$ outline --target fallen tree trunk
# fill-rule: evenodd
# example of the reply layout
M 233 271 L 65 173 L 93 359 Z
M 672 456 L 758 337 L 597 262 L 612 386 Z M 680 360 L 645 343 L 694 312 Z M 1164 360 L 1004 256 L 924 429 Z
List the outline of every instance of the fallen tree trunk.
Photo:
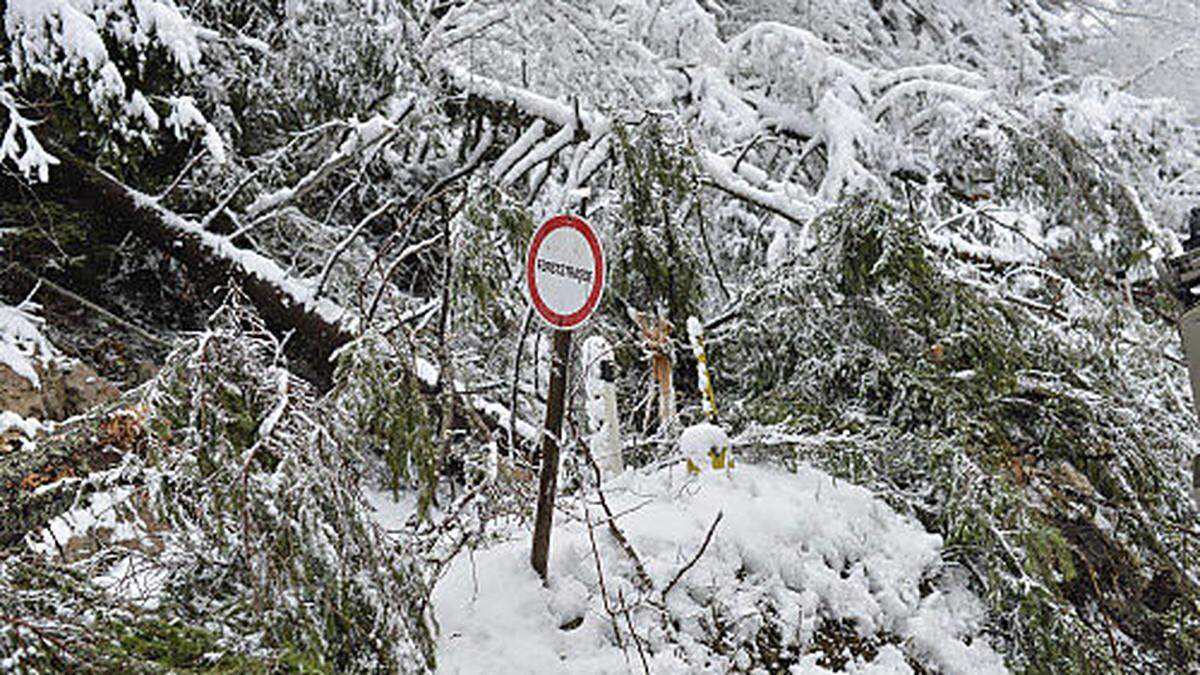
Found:
M 333 385 L 334 352 L 355 338 L 355 319 L 346 310 L 330 300 L 315 297 L 314 286 L 290 276 L 272 260 L 260 254 L 234 246 L 229 237 L 206 231 L 202 226 L 167 209 L 150 196 L 133 189 L 61 148 L 53 149 L 62 163 L 54 168 L 49 184 L 32 187 L 38 198 L 98 215 L 103 227 L 111 228 L 116 239 L 131 232 L 185 265 L 189 280 L 209 294 L 229 285 L 239 285 L 271 331 L 285 338 L 291 369 L 324 393 Z M 80 418 L 50 438 L 0 455 L 0 499 L 6 506 L 0 510 L 0 549 L 19 545 L 26 533 L 40 529 L 78 500 L 78 478 L 116 465 L 127 449 L 113 447 L 111 440 L 97 437 L 88 429 L 98 421 L 94 415 Z M 454 386 L 451 395 L 453 403 L 452 425 L 503 441 L 510 417 L 507 408 Z M 436 379 L 419 378 L 423 394 L 434 397 L 440 391 Z M 536 429 L 518 421 L 518 434 L 526 438 L 536 437 Z M 432 363 L 417 371 L 434 371 Z
M 332 387 L 335 364 L 331 355 L 354 338 L 355 320 L 345 309 L 330 300 L 316 297 L 315 287 L 289 276 L 276 262 L 260 254 L 236 247 L 228 237 L 206 231 L 197 223 L 168 210 L 151 197 L 126 186 L 113 177 L 73 156 L 68 150 L 54 148 L 62 163 L 53 170 L 51 184 L 35 188 L 40 196 L 76 209 L 104 215 L 106 226 L 141 237 L 185 265 L 190 279 L 208 293 L 232 283 L 241 287 L 273 333 L 288 336 L 285 347 L 295 373 L 314 384 L 321 393 Z M 468 414 L 461 426 L 494 433 L 504 429 L 508 411 L 498 404 L 455 391 L 455 408 Z M 422 380 L 422 390 L 428 395 L 437 395 L 436 384 Z M 521 428 L 523 435 L 529 435 L 529 429 Z
M 315 299 L 311 288 L 292 278 L 272 260 L 260 254 L 237 247 L 226 237 L 206 231 L 198 224 L 168 210 L 151 197 L 125 186 L 112 176 L 79 159 L 63 148 L 54 148 L 61 163 L 51 173 L 51 183 L 34 188 L 39 196 L 79 210 L 103 215 L 106 227 L 132 232 L 180 262 L 187 268 L 190 280 L 207 294 L 232 283 L 241 287 L 271 330 L 281 335 L 290 334 L 286 347 L 296 373 L 324 392 L 331 386 L 334 366 L 330 358 L 335 351 L 354 337 L 347 325 L 345 309 L 327 300 Z

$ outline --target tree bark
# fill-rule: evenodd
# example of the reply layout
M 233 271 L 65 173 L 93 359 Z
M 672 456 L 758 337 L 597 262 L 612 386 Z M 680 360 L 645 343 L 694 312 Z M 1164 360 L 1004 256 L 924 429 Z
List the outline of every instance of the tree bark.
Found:
M 272 331 L 289 336 L 285 345 L 293 372 L 314 384 L 321 393 L 331 388 L 335 364 L 330 360 L 333 353 L 355 337 L 340 320 L 345 310 L 327 299 L 314 299 L 307 286 L 290 277 L 271 260 L 255 252 L 235 247 L 228 237 L 217 235 L 174 213 L 75 156 L 66 149 L 55 145 L 51 150 L 62 162 L 51 173 L 51 183 L 32 187 L 39 197 L 74 209 L 103 215 L 105 226 L 113 229 L 117 239 L 131 231 L 183 264 L 192 283 L 210 294 L 222 286 L 239 285 Z M 496 406 L 481 405 L 455 391 L 455 406 L 466 412 L 470 419 L 455 421 L 493 436 L 505 422 L 485 412 Z M 434 383 L 421 382 L 424 394 L 435 395 L 439 392 Z
M 287 340 L 287 351 L 296 373 L 324 392 L 331 386 L 334 366 L 330 359 L 334 351 L 354 337 L 334 317 L 336 306 L 327 302 L 309 301 L 294 289 L 280 283 L 281 270 L 269 260 L 252 252 L 237 248 L 225 238 L 212 233 L 160 206 L 59 146 L 52 150 L 62 162 L 51 173 L 51 183 L 33 188 L 40 198 L 51 200 L 77 210 L 103 215 L 105 224 L 119 233 L 130 232 L 147 241 L 184 265 L 192 282 L 206 293 L 212 293 L 221 286 L 236 284 L 245 292 L 271 330 L 292 336 Z

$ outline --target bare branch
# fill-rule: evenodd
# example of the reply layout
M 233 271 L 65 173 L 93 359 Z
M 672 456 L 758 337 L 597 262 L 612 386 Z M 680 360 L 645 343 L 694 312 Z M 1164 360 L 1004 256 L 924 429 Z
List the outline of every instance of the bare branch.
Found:
M 400 111 L 391 118 L 385 121 L 386 128 L 380 133 L 368 133 L 361 129 L 357 129 L 318 167 L 303 177 L 292 186 L 280 189 L 259 198 L 246 209 L 246 215 L 254 219 L 249 227 L 261 220 L 272 211 L 289 202 L 300 199 L 352 160 L 374 148 L 384 145 L 398 134 L 401 122 L 415 108 L 415 97 L 409 96 L 402 102 Z
M 669 593 L 682 578 L 699 560 L 709 545 L 715 532 L 717 526 L 723 517 L 723 511 L 719 511 L 717 515 L 709 529 L 705 538 L 701 546 L 694 556 L 684 567 L 680 569 L 664 589 L 662 593 L 662 597 L 664 601 Z
M 350 234 L 341 241 L 330 255 L 323 267 L 313 294 L 314 298 L 319 297 L 326 283 L 332 268 L 342 254 L 370 223 L 393 207 L 396 203 L 396 199 L 390 199 L 377 209 L 367 214 L 353 229 Z

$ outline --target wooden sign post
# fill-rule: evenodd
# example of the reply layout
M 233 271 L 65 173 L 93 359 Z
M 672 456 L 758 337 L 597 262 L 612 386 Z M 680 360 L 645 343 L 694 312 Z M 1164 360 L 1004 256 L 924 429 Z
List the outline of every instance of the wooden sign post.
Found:
M 579 217 L 560 215 L 548 220 L 535 232 L 527 253 L 526 278 L 530 301 L 539 315 L 554 328 L 553 358 L 542 441 L 538 499 L 531 557 L 531 564 L 542 579 L 546 580 L 550 536 L 557 485 L 561 433 L 564 413 L 572 330 L 582 324 L 598 305 L 604 286 L 604 260 L 599 241 L 591 227 Z

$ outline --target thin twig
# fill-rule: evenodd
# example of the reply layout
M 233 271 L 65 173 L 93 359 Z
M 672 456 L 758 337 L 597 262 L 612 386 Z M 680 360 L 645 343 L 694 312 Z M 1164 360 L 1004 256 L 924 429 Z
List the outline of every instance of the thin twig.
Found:
M 1200 530 L 1186 527 L 1169 522 L 1165 522 L 1164 525 L 1184 535 L 1200 538 Z
M 387 289 L 387 284 L 399 265 L 416 255 L 422 253 L 443 239 L 443 233 L 440 232 L 429 238 L 405 248 L 389 266 L 384 272 L 379 287 L 374 295 L 365 319 L 362 323 L 364 327 L 370 325 L 379 306 L 381 300 Z
M 598 500 L 607 517 L 607 523 L 610 533 L 627 556 L 634 564 L 637 577 L 637 584 L 640 590 L 647 591 L 653 589 L 653 582 L 636 552 L 616 523 L 614 514 L 608 504 L 601 487 L 602 477 L 599 467 L 586 444 L 580 444 L 587 461 L 594 473 Z
M 1113 658 L 1119 668 L 1121 667 L 1121 660 L 1113 629 L 1113 620 L 1103 605 L 1103 595 L 1099 586 L 1096 572 L 1093 565 L 1085 558 L 1085 561 L 1096 596 L 1098 609 L 1105 620 L 1105 625 L 1110 646 L 1113 653 Z
M 684 567 L 679 570 L 662 592 L 663 601 L 673 588 L 682 578 L 699 560 L 709 545 L 714 534 L 716 528 L 723 517 L 723 511 L 719 511 L 708 531 L 702 545 L 695 555 Z
M 529 331 L 534 310 L 531 306 L 527 311 L 524 321 L 521 334 L 514 357 L 513 374 L 510 395 L 510 413 L 508 423 L 509 448 L 515 451 L 515 426 L 516 422 L 518 389 L 524 345 Z
M 400 253 L 398 257 L 392 261 L 383 273 L 379 288 L 374 295 L 371 305 L 362 323 L 364 327 L 370 325 L 391 277 L 399 265 L 411 256 L 421 252 L 427 247 L 439 241 L 443 233 L 439 232 L 437 235 L 415 245 L 410 246 Z M 401 228 L 410 233 L 415 227 L 413 222 L 428 203 L 450 192 L 449 187 L 442 191 L 424 198 L 414 206 L 412 210 L 407 216 Z M 458 208 L 446 217 L 453 218 L 465 203 L 466 195 L 464 190 L 463 199 Z
M 625 616 L 628 628 L 636 647 L 646 675 L 650 675 L 650 671 L 647 659 L 639 637 L 634 628 L 628 606 L 624 599 L 623 592 L 618 588 L 618 594 L 622 609 Z
M 703 212 L 700 202 L 697 199 L 694 204 L 698 220 L 698 226 L 701 236 L 701 240 L 709 262 L 723 295 L 727 301 L 732 299 L 731 295 L 723 279 L 710 245 L 706 230 Z
M 18 263 L 13 263 L 10 268 L 14 267 L 21 272 L 65 298 L 102 315 L 114 323 L 134 333 L 151 343 L 164 347 L 172 347 L 171 343 L 159 337 L 102 307 L 63 287 L 35 273 Z
M 389 198 L 383 205 L 364 216 L 352 230 L 335 248 L 326 261 L 321 272 L 313 294 L 314 300 L 320 297 L 326 283 L 334 265 L 343 253 L 368 225 L 378 217 L 382 215 L 396 204 L 396 200 Z
M 200 220 L 200 228 L 207 230 L 209 226 L 218 215 L 226 210 L 229 205 L 236 196 L 247 185 L 262 171 L 262 166 L 250 172 L 244 177 Z
M 205 154 L 207 149 L 206 147 L 202 147 L 197 153 L 192 156 L 180 172 L 164 191 L 153 197 L 157 201 L 162 201 L 179 186 L 195 165 Z
M 732 169 L 733 174 L 737 174 L 740 165 L 746 156 L 761 139 L 762 135 L 761 133 L 757 135 L 742 149 L 734 163 Z
M 589 510 L 585 501 L 584 505 L 584 512 L 590 543 L 595 561 L 599 587 L 601 592 L 604 609 L 609 616 L 618 645 L 623 651 L 627 649 L 622 638 L 617 617 L 610 604 L 606 588 L 606 584 L 599 553 L 594 534 L 594 526 L 591 520 Z
M 439 468 L 444 467 L 451 450 L 450 434 L 454 405 L 454 373 L 448 342 L 448 331 L 452 313 L 451 298 L 451 288 L 453 279 L 452 216 L 446 214 L 443 207 L 443 219 L 441 237 L 444 243 L 444 250 L 441 305 L 437 331 L 439 370 L 437 384 L 441 413 L 441 449 L 438 460 Z

